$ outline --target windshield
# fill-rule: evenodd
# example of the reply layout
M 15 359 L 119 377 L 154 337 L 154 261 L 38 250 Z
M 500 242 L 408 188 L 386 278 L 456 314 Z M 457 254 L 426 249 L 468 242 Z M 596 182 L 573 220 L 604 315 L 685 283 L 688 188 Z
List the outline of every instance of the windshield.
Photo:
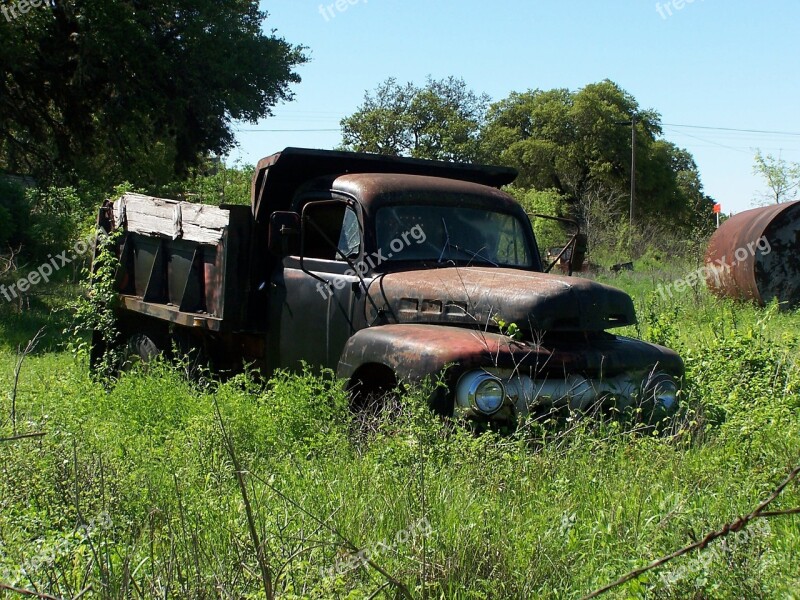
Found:
M 534 263 L 523 224 L 515 216 L 485 209 L 426 204 L 422 205 L 403 205 L 383 207 L 378 212 L 376 220 L 378 248 L 382 250 L 389 261 L 433 261 L 441 263 L 451 261 L 473 264 L 487 264 L 496 266 L 533 267 Z

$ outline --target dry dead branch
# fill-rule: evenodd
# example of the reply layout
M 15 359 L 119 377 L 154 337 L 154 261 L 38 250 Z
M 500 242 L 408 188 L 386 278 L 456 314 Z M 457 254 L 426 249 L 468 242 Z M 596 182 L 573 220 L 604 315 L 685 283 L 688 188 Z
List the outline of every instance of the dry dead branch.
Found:
M 36 334 L 28 343 L 25 349 L 19 348 L 17 362 L 14 373 L 14 383 L 11 398 L 11 411 L 12 431 L 14 436 L 17 436 L 16 410 L 16 404 L 20 375 L 23 364 L 27 356 L 33 352 L 43 336 L 44 328 L 41 328 Z
M 703 539 L 652 562 L 646 566 L 632 571 L 610 584 L 593 592 L 581 600 L 588 600 L 598 597 L 617 587 L 637 578 L 647 572 L 660 567 L 675 559 L 695 551 L 701 551 L 708 547 L 715 540 L 743 530 L 755 519 L 800 514 L 800 507 L 788 510 L 770 511 L 766 510 L 800 474 L 800 466 L 797 466 L 790 474 L 775 490 L 772 494 L 751 513 L 708 534 Z
M 9 247 L 9 254 L 6 256 L 0 255 L 0 276 L 16 271 L 18 267 L 17 260 L 22 248 L 21 246 L 15 250 L 13 247 Z

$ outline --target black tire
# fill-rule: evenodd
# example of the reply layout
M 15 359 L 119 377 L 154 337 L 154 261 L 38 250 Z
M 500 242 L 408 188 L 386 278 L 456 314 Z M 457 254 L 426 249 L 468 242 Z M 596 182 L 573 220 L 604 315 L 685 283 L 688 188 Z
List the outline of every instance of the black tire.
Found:
M 152 338 L 145 334 L 138 333 L 129 337 L 122 353 L 120 369 L 121 372 L 129 372 L 137 365 L 145 366 L 164 356 L 164 351 L 154 342 Z
M 399 412 L 399 396 L 397 384 L 394 374 L 387 369 L 377 369 L 363 372 L 351 385 L 348 391 L 350 398 L 350 406 L 352 413 L 351 439 L 358 445 L 366 443 L 379 431 L 381 424 L 393 419 Z

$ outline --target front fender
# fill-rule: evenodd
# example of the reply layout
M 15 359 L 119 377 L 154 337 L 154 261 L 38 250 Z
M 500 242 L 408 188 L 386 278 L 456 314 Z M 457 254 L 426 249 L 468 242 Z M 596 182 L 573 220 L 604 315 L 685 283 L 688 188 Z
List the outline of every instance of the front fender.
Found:
M 458 365 L 458 371 L 481 368 L 511 369 L 535 378 L 545 374 L 562 378 L 567 374 L 579 374 L 594 378 L 603 378 L 621 374 L 651 369 L 656 366 L 678 378 L 683 375 L 684 367 L 680 358 L 674 351 L 639 340 L 609 335 L 598 339 L 560 339 L 547 343 L 517 342 L 504 335 L 472 329 L 438 325 L 410 324 L 392 324 L 360 330 L 348 340 L 338 366 L 337 375 L 348 380 L 361 365 L 380 364 L 392 369 L 399 381 L 418 382 L 429 376 L 435 376 L 447 365 Z
M 391 369 L 398 383 L 418 383 L 429 377 L 434 379 L 444 372 L 446 386 L 431 398 L 432 407 L 446 414 L 451 414 L 456 400 L 454 393 L 459 377 L 467 371 L 485 369 L 503 380 L 513 408 L 509 405 L 497 414 L 506 417 L 509 410 L 518 415 L 538 410 L 542 407 L 570 406 L 575 409 L 590 410 L 613 397 L 620 407 L 629 406 L 642 395 L 654 373 L 665 372 L 678 380 L 684 373 L 683 363 L 675 352 L 657 345 L 624 337 L 605 335 L 570 340 L 560 336 L 548 343 L 518 342 L 500 334 L 451 326 L 412 324 L 393 324 L 365 329 L 352 336 L 346 345 L 337 370 L 338 377 L 352 381 L 362 367 L 369 370 L 374 366 Z
M 523 347 L 501 335 L 463 328 L 437 325 L 409 324 L 376 326 L 359 331 L 348 340 L 337 369 L 337 376 L 349 380 L 359 367 L 366 364 L 382 364 L 393 370 L 399 381 L 418 382 L 429 376 L 434 376 L 451 364 L 458 364 L 462 369 L 497 366 L 513 360 L 515 354 L 519 354 Z

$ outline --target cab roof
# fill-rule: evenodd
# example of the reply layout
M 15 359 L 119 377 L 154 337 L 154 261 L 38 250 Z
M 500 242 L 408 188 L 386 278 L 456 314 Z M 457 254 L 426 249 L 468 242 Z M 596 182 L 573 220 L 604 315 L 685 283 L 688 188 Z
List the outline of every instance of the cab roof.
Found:
M 514 168 L 425 160 L 358 153 L 297 148 L 291 147 L 259 161 L 253 177 L 251 204 L 254 218 L 259 222 L 265 222 L 273 211 L 289 210 L 296 190 L 310 181 L 325 176 L 337 176 L 349 174 L 378 174 L 417 175 L 462 181 L 497 188 L 510 184 L 516 179 L 518 173 Z
M 470 204 L 483 205 L 490 201 L 495 209 L 507 212 L 515 212 L 520 210 L 516 201 L 506 193 L 498 189 L 472 182 L 428 176 L 385 173 L 366 173 L 345 175 L 332 178 L 327 177 L 316 180 L 308 187 L 308 191 L 321 190 L 330 190 L 344 193 L 357 198 L 368 213 L 390 204 L 416 204 L 437 201 L 466 205 Z

